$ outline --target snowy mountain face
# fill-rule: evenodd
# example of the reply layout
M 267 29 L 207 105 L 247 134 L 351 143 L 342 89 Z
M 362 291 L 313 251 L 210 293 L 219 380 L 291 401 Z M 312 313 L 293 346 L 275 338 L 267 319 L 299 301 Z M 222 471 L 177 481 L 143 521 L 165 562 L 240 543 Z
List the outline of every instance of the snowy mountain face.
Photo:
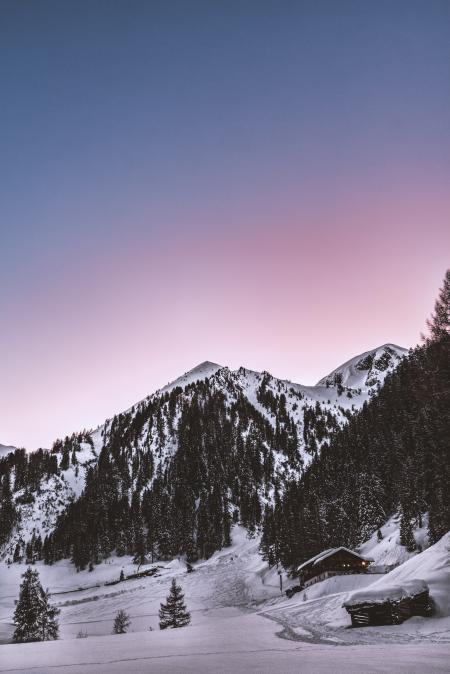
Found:
M 353 389 L 358 389 L 372 391 L 378 386 L 383 384 L 385 377 L 397 367 L 402 358 L 406 356 L 409 351 L 393 344 L 386 344 L 378 348 L 364 353 L 351 359 L 336 369 L 318 382 L 317 386 L 331 386 L 340 384 L 345 387 Z
M 12 556 L 19 542 L 23 557 L 27 541 L 38 537 L 42 540 L 53 531 L 63 515 L 66 529 L 73 510 L 80 500 L 81 519 L 95 506 L 82 504 L 99 498 L 99 484 L 113 474 L 114 488 L 131 502 L 134 493 L 140 503 L 146 491 L 159 501 L 155 509 L 172 509 L 174 519 L 166 524 L 169 529 L 176 524 L 176 512 L 196 511 L 192 521 L 184 525 L 197 530 L 197 517 L 203 506 L 209 514 L 217 508 L 220 521 L 225 510 L 251 528 L 258 526 L 264 504 L 272 502 L 276 490 L 282 490 L 287 481 L 297 479 L 330 436 L 345 423 L 382 384 L 386 375 L 394 369 L 407 352 L 399 347 L 387 345 L 356 357 L 333 372 L 314 386 L 305 386 L 278 379 L 266 372 L 258 373 L 241 367 L 237 371 L 206 361 L 95 430 L 77 434 L 55 443 L 50 453 L 43 453 L 46 467 L 38 477 L 30 480 L 30 469 L 22 465 L 24 460 L 11 461 L 8 467 L 17 515 L 12 533 L 3 545 L 3 556 Z M 189 485 L 189 503 L 180 504 L 174 484 Z M 202 542 L 211 551 L 220 547 L 222 540 Z M 113 488 L 108 481 L 108 499 Z M 116 494 L 113 499 L 115 505 L 119 498 Z M 167 550 L 168 557 L 175 551 Z

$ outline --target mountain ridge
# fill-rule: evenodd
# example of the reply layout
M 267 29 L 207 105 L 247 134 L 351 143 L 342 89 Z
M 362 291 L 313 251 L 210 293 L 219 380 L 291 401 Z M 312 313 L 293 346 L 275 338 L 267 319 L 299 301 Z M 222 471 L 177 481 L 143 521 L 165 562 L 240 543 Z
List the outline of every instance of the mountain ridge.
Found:
M 194 382 L 202 379 L 211 377 L 221 370 L 225 370 L 231 373 L 237 373 L 241 371 L 257 375 L 263 375 L 267 374 L 275 379 L 291 386 L 306 390 L 311 391 L 319 387 L 327 387 L 326 382 L 337 373 L 342 371 L 355 362 L 359 362 L 369 356 L 380 355 L 388 349 L 392 351 L 396 362 L 390 364 L 395 367 L 401 358 L 405 357 L 408 353 L 408 349 L 391 343 L 384 344 L 359 354 L 341 364 L 330 373 L 322 378 L 314 385 L 310 385 L 293 382 L 290 380 L 274 376 L 266 370 L 259 371 L 251 369 L 241 365 L 235 370 L 226 365 L 221 365 L 212 361 L 207 360 L 203 361 L 175 379 L 166 384 L 128 408 L 126 412 L 155 395 L 169 392 L 178 386 L 186 386 Z M 353 383 L 346 386 L 349 388 L 360 388 Z M 386 374 L 392 371 L 393 367 L 385 367 Z M 366 387 L 373 388 L 378 382 L 374 382 Z M 101 424 L 96 428 L 101 428 Z
M 174 498 L 171 482 L 180 480 L 191 486 L 191 504 L 199 501 L 202 490 L 209 490 L 215 481 L 221 485 L 220 502 L 233 504 L 230 510 L 252 527 L 260 521 L 261 504 L 276 497 L 275 493 L 291 480 L 296 480 L 321 450 L 322 445 L 374 394 L 384 379 L 376 380 L 362 389 L 335 383 L 313 387 L 275 378 L 267 372 L 257 372 L 241 367 L 234 371 L 210 361 L 204 361 L 126 410 L 107 420 L 93 431 L 84 431 L 55 442 L 50 452 L 38 451 L 27 456 L 21 452 L 10 455 L 5 468 L 13 479 L 16 514 L 14 531 L 3 546 L 3 554 L 13 554 L 18 544 L 22 553 L 29 539 L 49 537 L 59 527 L 75 503 L 96 499 L 102 474 L 106 470 L 119 475 L 119 491 L 127 492 L 129 501 L 135 491 L 140 502 L 146 490 L 161 490 L 163 502 L 168 504 Z M 401 355 L 389 353 L 389 361 L 383 371 L 384 376 L 395 369 L 401 359 Z M 242 475 L 251 481 L 244 488 Z M 224 509 L 217 504 L 204 507 Z M 383 346 L 372 352 L 378 355 Z

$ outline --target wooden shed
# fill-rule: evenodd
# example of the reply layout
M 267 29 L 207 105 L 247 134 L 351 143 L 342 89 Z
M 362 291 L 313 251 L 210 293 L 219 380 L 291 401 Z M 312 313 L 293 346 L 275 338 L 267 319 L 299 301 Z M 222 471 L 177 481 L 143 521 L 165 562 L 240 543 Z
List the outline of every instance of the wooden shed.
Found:
M 372 560 L 362 556 L 355 552 L 345 547 L 338 547 L 323 551 L 300 565 L 297 569 L 301 586 L 306 587 L 332 576 L 338 575 L 362 573 L 366 572 Z
M 415 615 L 427 617 L 432 614 L 432 605 L 427 584 L 421 580 L 413 580 L 397 585 L 380 585 L 380 589 L 374 588 L 355 592 L 343 605 L 351 617 L 352 627 L 359 627 L 373 625 L 386 625 L 399 624 L 408 618 Z

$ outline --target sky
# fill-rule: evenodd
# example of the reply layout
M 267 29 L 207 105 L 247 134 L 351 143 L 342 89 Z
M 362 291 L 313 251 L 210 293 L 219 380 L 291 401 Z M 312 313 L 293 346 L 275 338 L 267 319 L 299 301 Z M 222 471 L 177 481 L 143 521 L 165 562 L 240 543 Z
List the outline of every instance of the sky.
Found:
M 79 429 L 94 427 L 206 359 L 237 369 L 240 365 L 309 385 L 352 356 L 389 341 L 409 348 L 420 340 L 450 258 L 450 3 L 446 0 L 296 0 L 158 1 L 146 0 L 0 0 L 0 442 L 33 449 Z

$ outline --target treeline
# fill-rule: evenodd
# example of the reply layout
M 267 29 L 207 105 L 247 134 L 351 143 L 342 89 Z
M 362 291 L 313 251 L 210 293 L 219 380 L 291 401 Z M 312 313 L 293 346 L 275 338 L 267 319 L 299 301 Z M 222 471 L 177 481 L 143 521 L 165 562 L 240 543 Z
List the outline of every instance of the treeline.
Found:
M 282 494 L 275 495 L 274 504 L 265 507 L 261 548 L 265 558 L 272 564 L 279 562 L 288 569 L 326 548 L 342 545 L 354 547 L 368 538 L 396 511 L 401 511 L 400 542 L 410 550 L 415 550 L 413 525 L 421 526 L 424 513 L 429 512 L 429 537 L 432 544 L 450 529 L 450 338 L 449 333 L 450 275 L 449 271 L 429 325 L 431 335 L 422 346 L 416 348 L 385 381 L 384 386 L 322 449 L 299 480 L 290 482 Z

